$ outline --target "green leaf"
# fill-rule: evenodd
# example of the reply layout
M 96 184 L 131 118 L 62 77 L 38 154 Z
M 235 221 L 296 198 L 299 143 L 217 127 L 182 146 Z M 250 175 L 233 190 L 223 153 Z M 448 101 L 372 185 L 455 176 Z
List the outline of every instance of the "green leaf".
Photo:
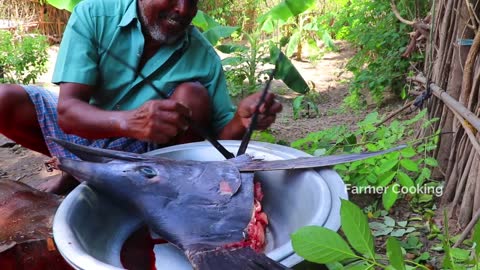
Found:
M 458 262 L 464 262 L 468 260 L 470 255 L 470 252 L 471 251 L 458 248 L 452 248 L 451 250 L 451 254 L 455 261 Z
M 315 150 L 313 155 L 317 157 L 319 156 L 323 156 L 326 154 L 327 150 L 324 148 L 320 148 Z
M 302 96 L 304 95 L 296 97 L 293 101 L 292 108 L 294 116 L 294 119 L 298 119 L 299 118 L 302 107 L 302 105 L 303 101 L 305 97 L 306 96 Z
M 331 263 L 341 261 L 347 259 L 352 259 L 357 257 L 344 240 L 335 232 L 326 228 L 315 226 L 306 226 L 293 233 L 291 237 L 292 239 L 292 244 L 293 248 L 298 255 L 309 261 L 317 263 Z
M 384 219 L 384 224 L 388 225 L 386 226 L 394 227 L 395 225 L 395 220 L 392 218 L 388 216 L 385 216 Z
M 344 268 L 344 266 L 339 262 L 336 262 L 332 263 L 326 264 L 326 266 L 328 269 L 329 270 L 343 270 Z
M 382 202 L 385 209 L 388 210 L 392 207 L 398 198 L 398 186 L 396 183 L 388 188 L 382 196 Z M 397 185 L 395 188 L 396 189 L 392 188 Z
M 401 221 L 397 222 L 398 225 L 402 227 L 406 227 L 406 226 L 408 223 L 408 221 Z
M 437 167 L 438 165 L 438 161 L 435 159 L 430 157 L 426 157 L 428 158 L 425 158 L 424 162 L 428 165 L 433 167 Z
M 337 49 L 333 39 L 332 38 L 329 32 L 330 31 L 324 30 L 323 29 L 323 33 L 321 33 L 322 40 L 326 47 L 333 51 L 336 51 Z M 319 35 L 321 34 L 319 33 L 318 33 Z
M 222 65 L 225 66 L 232 66 L 234 67 L 239 65 L 243 63 L 244 61 L 242 57 L 229 57 L 222 59 Z
M 218 26 L 211 28 L 204 32 L 203 31 L 203 35 L 214 47 L 221 39 L 229 37 L 238 29 L 238 27 L 224 26 Z
M 416 261 L 425 261 L 429 259 L 430 259 L 430 254 L 427 252 L 422 253 L 420 256 L 417 257 Z
M 342 200 L 340 214 L 341 212 L 342 229 L 346 237 L 353 248 L 359 252 L 367 255 L 371 258 L 374 258 L 375 254 L 373 237 L 368 224 L 368 219 L 363 213 L 361 209 L 353 203 L 346 200 Z
M 297 48 L 300 42 L 301 36 L 301 35 L 300 31 L 295 31 L 292 35 L 286 49 L 286 55 L 287 57 L 291 57 L 293 54 L 297 52 Z
M 222 26 L 211 17 L 206 14 L 202 11 L 198 10 L 196 16 L 193 18 L 192 23 L 195 26 L 199 28 L 203 31 L 207 31 L 215 27 Z
M 405 229 L 400 229 L 392 231 L 390 235 L 394 237 L 401 237 L 405 235 L 406 231 Z
M 374 269 L 374 265 L 369 264 L 366 262 L 359 262 L 361 263 L 349 264 L 351 265 L 346 265 L 344 269 L 347 270 L 367 270 Z
M 475 244 L 475 251 L 477 255 L 477 257 L 480 253 L 480 222 L 477 222 L 474 228 L 473 233 L 472 239 Z
M 416 151 L 411 146 L 406 148 L 405 148 L 400 151 L 400 153 L 401 153 L 403 157 L 408 158 L 410 158 L 416 155 Z
M 391 170 L 398 164 L 398 160 L 388 160 L 382 164 L 378 170 L 378 174 L 383 174 Z
M 388 226 L 383 223 L 377 222 L 370 222 L 369 225 L 370 228 L 374 230 L 382 230 L 386 228 Z
M 225 44 L 217 46 L 216 47 L 217 49 L 222 52 L 227 54 L 231 54 L 237 52 L 245 52 L 249 50 L 250 49 L 246 46 L 237 44 Z
M 301 94 L 304 94 L 310 91 L 309 86 L 292 63 L 276 46 L 272 45 L 270 48 L 271 55 L 271 59 L 272 63 L 277 63 L 277 71 L 275 75 L 275 79 L 281 80 L 292 90 Z M 278 62 L 276 61 L 278 56 Z
M 410 176 L 401 171 L 400 170 L 397 174 L 397 177 L 399 182 L 402 186 L 409 187 L 413 187 L 415 185 L 413 180 L 412 180 Z
M 74 7 L 82 0 L 47 0 L 47 3 L 59 9 L 64 9 L 70 11 L 68 12 L 72 12 Z
M 385 226 L 385 228 L 374 232 L 373 234 L 375 237 L 388 235 L 393 231 L 393 227 L 389 227 Z
M 392 266 L 397 270 L 406 270 L 402 252 L 401 250 L 400 243 L 395 238 L 391 237 L 389 237 L 387 241 L 387 255 L 389 259 Z
M 294 17 L 302 13 L 315 5 L 316 1 L 314 0 L 305 0 L 301 1 L 295 0 L 285 0 L 275 6 L 269 11 L 263 15 L 259 17 L 258 22 L 262 24 L 269 18 L 273 20 L 277 20 L 286 21 L 290 18 Z
M 385 187 L 389 185 L 396 175 L 398 173 L 395 171 L 390 171 L 380 176 L 378 180 L 378 185 L 382 187 Z
M 418 165 L 413 161 L 409 159 L 403 159 L 400 161 L 400 165 L 404 168 L 410 171 L 414 172 L 418 172 L 419 170 Z

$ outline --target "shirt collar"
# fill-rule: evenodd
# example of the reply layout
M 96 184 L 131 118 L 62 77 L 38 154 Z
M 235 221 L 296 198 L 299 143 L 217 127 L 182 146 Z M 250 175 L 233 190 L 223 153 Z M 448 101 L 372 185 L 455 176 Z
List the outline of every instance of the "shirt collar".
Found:
M 130 24 L 133 20 L 138 19 L 137 14 L 137 1 L 131 1 L 131 2 L 124 15 L 122 19 L 119 24 L 120 27 L 124 27 Z

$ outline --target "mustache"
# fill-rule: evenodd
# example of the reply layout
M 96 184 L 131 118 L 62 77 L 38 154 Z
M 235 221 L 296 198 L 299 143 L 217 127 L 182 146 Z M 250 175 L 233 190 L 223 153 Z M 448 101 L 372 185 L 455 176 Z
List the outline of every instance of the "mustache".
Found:
M 182 16 L 176 13 L 172 13 L 164 12 L 166 13 L 161 13 L 159 17 L 161 19 L 165 19 L 175 21 L 183 25 L 187 25 L 190 24 L 191 21 L 186 19 Z

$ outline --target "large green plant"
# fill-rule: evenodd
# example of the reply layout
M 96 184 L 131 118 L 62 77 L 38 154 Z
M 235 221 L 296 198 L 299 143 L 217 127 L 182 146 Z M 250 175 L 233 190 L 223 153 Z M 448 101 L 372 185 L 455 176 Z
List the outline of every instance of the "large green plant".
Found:
M 26 84 L 33 83 L 42 74 L 46 72 L 46 64 L 48 60 L 47 50 L 49 45 L 45 36 L 39 35 L 32 36 L 27 35 L 16 37 L 9 31 L 0 31 L 0 83 L 17 83 Z
M 396 270 L 419 269 L 428 270 L 432 267 L 424 263 L 426 259 L 433 257 L 429 254 L 432 250 L 425 252 L 421 256 L 412 259 L 403 248 L 404 244 L 392 236 L 388 237 L 385 244 L 386 252 L 379 252 L 374 245 L 375 240 L 369 227 L 368 220 L 360 208 L 351 202 L 342 199 L 340 212 L 342 235 L 329 229 L 317 226 L 306 226 L 292 234 L 292 245 L 297 254 L 309 261 L 327 265 L 329 269 L 353 269 L 360 270 L 377 269 Z M 452 247 L 453 238 L 448 229 L 449 222 L 444 212 L 444 227 L 443 234 L 438 237 L 443 243 L 440 247 L 443 252 L 443 259 L 435 256 L 437 261 L 441 262 L 441 269 L 477 269 L 480 265 L 480 224 L 476 224 L 470 246 L 463 248 Z
M 221 52 L 233 55 L 223 60 L 225 66 L 227 71 L 227 77 L 230 78 L 230 88 L 234 90 L 234 94 L 238 94 L 243 87 L 243 81 L 247 79 L 247 91 L 250 92 L 257 88 L 262 81 L 268 78 L 267 74 L 272 70 L 264 67 L 268 64 L 276 64 L 278 68 L 274 78 L 281 80 L 291 89 L 299 93 L 305 94 L 311 90 L 301 75 L 292 63 L 279 48 L 280 44 L 268 38 L 271 33 L 271 26 L 278 20 L 283 19 L 287 20 L 303 12 L 312 6 L 312 0 L 306 1 L 296 1 L 289 0 L 283 1 L 261 16 L 257 21 L 257 25 L 251 33 L 241 32 L 248 44 L 243 44 L 239 42 L 235 43 L 225 44 L 217 47 Z
M 332 50 L 336 49 L 327 29 L 320 22 L 317 8 L 317 1 L 311 0 L 305 1 L 284 1 L 273 8 L 259 19 L 263 24 L 263 30 L 269 33 L 274 33 L 277 29 L 277 33 L 281 36 L 282 40 L 287 41 L 285 53 L 289 58 L 295 54 L 298 61 L 302 60 L 303 48 L 307 47 L 309 51 L 309 57 L 312 59 L 318 58 L 321 53 L 318 43 L 322 40 L 327 47 Z

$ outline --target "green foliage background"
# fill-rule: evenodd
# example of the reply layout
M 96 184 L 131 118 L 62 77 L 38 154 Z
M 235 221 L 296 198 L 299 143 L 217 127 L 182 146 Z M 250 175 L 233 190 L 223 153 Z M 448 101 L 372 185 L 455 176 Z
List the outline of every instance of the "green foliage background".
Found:
M 49 45 L 45 36 L 39 35 L 23 35 L 15 36 L 12 32 L 6 31 L 0 31 L 0 83 L 18 83 L 25 84 L 34 83 L 37 78 L 42 74 L 46 72 L 46 65 L 48 58 L 47 49 Z
M 411 26 L 401 23 L 395 16 L 390 5 L 390 1 L 360 0 L 338 0 L 335 8 L 323 16 L 324 24 L 331 24 L 331 35 L 336 39 L 349 41 L 357 50 L 357 54 L 348 63 L 347 68 L 354 76 L 350 88 L 350 95 L 346 100 L 346 104 L 354 108 L 363 107 L 365 93 L 369 91 L 374 101 L 379 104 L 383 101 L 385 92 L 389 91 L 399 95 L 406 96 L 402 89 L 411 63 L 419 67 L 423 66 L 424 55 L 416 53 L 409 60 L 401 57 L 409 41 L 409 34 L 412 30 Z M 430 10 L 431 1 L 400 0 L 395 2 L 402 17 L 411 20 L 418 18 L 424 18 Z

